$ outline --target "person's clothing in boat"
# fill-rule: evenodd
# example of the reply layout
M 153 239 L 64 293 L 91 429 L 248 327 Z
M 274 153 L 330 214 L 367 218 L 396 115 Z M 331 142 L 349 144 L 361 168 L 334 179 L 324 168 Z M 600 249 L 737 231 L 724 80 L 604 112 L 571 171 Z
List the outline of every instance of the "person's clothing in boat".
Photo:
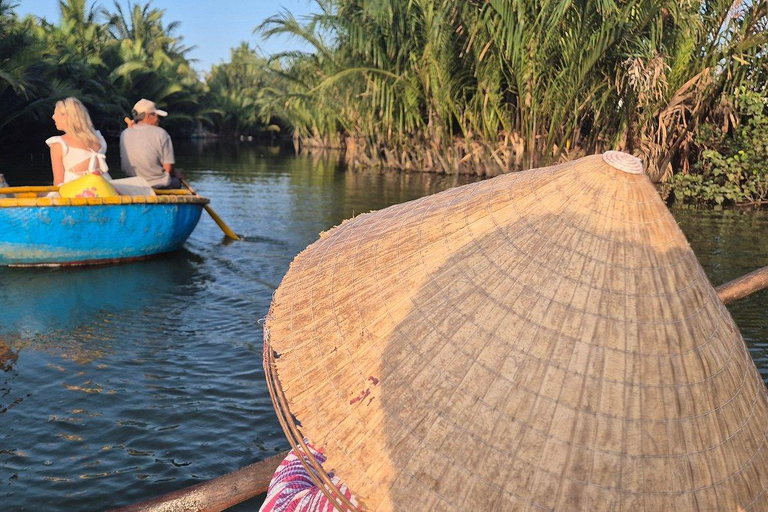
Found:
M 306 461 L 306 454 L 292 449 L 276 470 L 270 482 L 266 498 L 259 512 L 332 512 L 336 510 L 333 504 L 314 482 L 299 458 L 299 452 Z M 344 483 L 335 475 L 328 473 L 332 483 L 353 504 L 357 506 L 356 500 Z M 318 450 L 305 439 L 306 444 L 317 462 L 323 464 L 326 459 L 322 452 Z
M 101 145 L 98 151 L 70 146 L 66 142 L 63 136 L 57 136 L 51 137 L 46 140 L 46 144 L 50 147 L 54 144 L 60 144 L 62 151 L 62 158 L 64 166 L 64 177 L 62 184 L 70 182 L 87 174 L 97 172 L 103 176 L 106 180 L 111 180 L 109 173 L 105 155 L 107 148 L 106 142 L 100 131 L 95 132 L 98 137 Z
M 163 164 L 175 164 L 173 145 L 169 134 L 161 127 L 142 123 L 138 123 L 122 132 L 120 138 L 121 167 L 128 177 L 139 176 L 145 179 L 153 188 L 180 188 L 180 181 L 164 169 Z

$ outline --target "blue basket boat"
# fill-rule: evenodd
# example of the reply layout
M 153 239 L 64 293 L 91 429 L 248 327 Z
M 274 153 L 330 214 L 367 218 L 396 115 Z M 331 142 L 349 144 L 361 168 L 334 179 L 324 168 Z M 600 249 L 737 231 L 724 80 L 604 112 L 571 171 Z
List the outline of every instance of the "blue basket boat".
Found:
M 209 200 L 183 190 L 171 191 L 155 196 L 125 196 L 98 198 L 59 198 L 37 197 L 38 193 L 48 191 L 52 187 L 15 187 L 0 189 L 0 193 L 8 194 L 13 197 L 0 198 L 0 265 L 13 266 L 49 266 L 98 264 L 141 259 L 175 250 L 181 247 L 198 223 L 202 210 Z

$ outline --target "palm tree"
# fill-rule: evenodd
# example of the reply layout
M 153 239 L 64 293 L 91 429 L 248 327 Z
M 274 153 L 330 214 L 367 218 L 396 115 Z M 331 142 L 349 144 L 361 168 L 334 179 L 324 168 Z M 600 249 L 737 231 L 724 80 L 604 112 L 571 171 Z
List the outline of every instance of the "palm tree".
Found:
M 213 124 L 218 133 L 231 135 L 253 133 L 264 125 L 260 116 L 258 101 L 270 77 L 265 70 L 268 65 L 267 59 L 259 56 L 247 43 L 241 43 L 239 47 L 232 49 L 230 62 L 216 65 L 205 75 L 212 106 L 211 112 Z
M 119 92 L 123 115 L 127 114 L 135 101 L 141 98 L 151 98 L 160 105 L 167 108 L 170 114 L 166 124 L 170 129 L 191 128 L 199 118 L 201 110 L 200 103 L 205 91 L 186 56 L 192 47 L 183 46 L 183 37 L 174 35 L 179 26 L 178 22 L 172 22 L 166 26 L 163 21 L 165 10 L 152 8 L 150 2 L 143 5 L 128 3 L 127 12 L 115 1 L 115 13 L 102 10 L 110 34 L 114 41 L 110 48 L 108 57 L 109 79 Z
M 27 85 L 24 75 L 25 67 L 23 60 L 18 58 L 17 51 L 30 43 L 28 35 L 19 30 L 19 23 L 14 8 L 18 5 L 12 3 L 8 0 L 0 0 L 0 85 L 3 89 L 10 88 L 17 93 L 23 92 Z
M 102 14 L 107 21 L 108 30 L 113 38 L 118 41 L 130 41 L 132 46 L 141 51 L 141 55 L 148 59 L 160 59 L 170 61 L 186 58 L 186 54 L 195 47 L 183 46 L 183 37 L 174 35 L 174 32 L 180 27 L 180 22 L 172 22 L 165 27 L 163 23 L 164 9 L 151 8 L 151 1 L 143 5 L 139 4 L 132 4 L 129 0 L 127 9 L 123 10 L 119 2 L 114 1 L 115 13 L 102 9 Z
M 87 0 L 60 0 L 59 5 L 61 20 L 57 30 L 51 31 L 51 42 L 56 45 L 64 63 L 71 58 L 75 58 L 92 66 L 98 66 L 102 64 L 101 55 L 108 37 L 105 27 L 97 22 L 98 8 L 94 5 L 87 7 Z
M 32 18 L 19 20 L 14 11 L 16 5 L 6 0 L 0 0 L 0 135 L 4 138 L 15 134 L 16 130 L 3 129 L 18 123 L 19 119 L 31 116 L 45 116 L 52 104 L 50 97 L 52 91 L 66 92 L 66 85 L 50 78 L 51 65 L 40 57 L 43 47 L 42 41 L 36 37 L 36 27 Z

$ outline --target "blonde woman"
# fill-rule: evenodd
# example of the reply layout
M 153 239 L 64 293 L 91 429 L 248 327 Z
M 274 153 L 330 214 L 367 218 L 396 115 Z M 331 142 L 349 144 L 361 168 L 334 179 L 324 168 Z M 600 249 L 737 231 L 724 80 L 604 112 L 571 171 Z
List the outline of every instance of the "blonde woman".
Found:
M 64 132 L 64 136 L 55 136 L 45 140 L 50 149 L 53 177 L 53 184 L 57 186 L 68 182 L 90 173 L 102 174 L 106 179 L 111 180 L 105 158 L 106 148 L 106 142 L 100 132 L 94 129 L 89 113 L 83 104 L 77 99 L 72 96 L 56 103 L 52 118 L 57 129 Z

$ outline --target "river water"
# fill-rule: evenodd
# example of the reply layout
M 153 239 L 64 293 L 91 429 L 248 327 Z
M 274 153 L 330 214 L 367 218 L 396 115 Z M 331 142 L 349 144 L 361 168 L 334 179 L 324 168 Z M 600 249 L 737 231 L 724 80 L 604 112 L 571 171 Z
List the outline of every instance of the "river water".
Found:
M 148 261 L 91 268 L 39 269 L 0 269 L 0 510 L 91 511 L 129 504 L 211 479 L 288 448 L 272 408 L 262 369 L 262 323 L 273 293 L 294 256 L 329 228 L 354 215 L 409 200 L 467 182 L 468 178 L 429 175 L 343 171 L 334 156 L 297 156 L 290 147 L 177 143 L 177 160 L 196 189 L 244 240 L 230 243 L 206 213 L 182 251 Z M 672 210 L 713 282 L 717 285 L 768 263 L 768 216 L 765 212 Z M 768 379 L 768 293 L 762 292 L 729 307 L 764 377 Z M 12 185 L 50 182 L 50 168 L 44 145 L 11 149 L 0 154 L 0 169 Z M 255 511 L 258 499 L 237 508 Z M 119 166 L 110 152 L 110 167 Z

